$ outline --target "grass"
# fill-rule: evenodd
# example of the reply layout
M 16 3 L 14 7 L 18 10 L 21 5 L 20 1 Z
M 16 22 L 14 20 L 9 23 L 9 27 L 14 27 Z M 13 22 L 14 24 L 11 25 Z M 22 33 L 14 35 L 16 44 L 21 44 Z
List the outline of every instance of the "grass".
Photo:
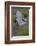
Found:
M 25 27 L 22 29 L 18 32 L 17 31 L 17 35 L 28 35 L 29 33 L 29 31 L 28 27 Z M 16 30 L 15 29 L 15 31 L 16 31 Z

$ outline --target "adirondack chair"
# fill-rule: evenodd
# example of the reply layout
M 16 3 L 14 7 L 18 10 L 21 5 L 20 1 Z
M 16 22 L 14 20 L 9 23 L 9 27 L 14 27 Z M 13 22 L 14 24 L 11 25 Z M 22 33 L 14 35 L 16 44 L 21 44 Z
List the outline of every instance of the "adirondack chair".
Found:
M 26 22 L 24 18 L 23 17 L 23 16 L 20 11 L 17 11 L 16 14 L 16 20 L 19 26 L 25 26 L 23 25 L 27 23 Z

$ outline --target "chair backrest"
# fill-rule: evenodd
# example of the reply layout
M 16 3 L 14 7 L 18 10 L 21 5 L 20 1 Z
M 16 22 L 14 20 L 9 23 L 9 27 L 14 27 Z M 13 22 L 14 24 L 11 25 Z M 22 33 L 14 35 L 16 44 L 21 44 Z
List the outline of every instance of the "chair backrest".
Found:
M 22 20 L 22 15 L 20 11 L 18 10 L 17 9 L 16 16 L 16 17 L 18 21 Z

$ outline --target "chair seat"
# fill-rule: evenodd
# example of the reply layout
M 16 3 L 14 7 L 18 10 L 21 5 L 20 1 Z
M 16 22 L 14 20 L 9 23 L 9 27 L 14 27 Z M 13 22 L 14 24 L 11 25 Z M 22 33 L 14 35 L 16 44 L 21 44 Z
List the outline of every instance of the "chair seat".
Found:
M 22 20 L 17 19 L 18 25 L 20 26 L 22 26 L 27 23 Z

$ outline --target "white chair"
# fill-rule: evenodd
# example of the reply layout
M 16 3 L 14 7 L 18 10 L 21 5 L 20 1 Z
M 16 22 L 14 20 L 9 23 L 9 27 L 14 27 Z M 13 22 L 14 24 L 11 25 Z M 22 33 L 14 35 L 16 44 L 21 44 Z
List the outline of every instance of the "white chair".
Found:
M 16 14 L 16 20 L 19 26 L 25 26 L 23 25 L 27 23 L 26 22 L 23 18 L 23 16 L 20 11 L 17 11 Z M 23 20 L 24 20 L 24 21 L 23 22 Z

